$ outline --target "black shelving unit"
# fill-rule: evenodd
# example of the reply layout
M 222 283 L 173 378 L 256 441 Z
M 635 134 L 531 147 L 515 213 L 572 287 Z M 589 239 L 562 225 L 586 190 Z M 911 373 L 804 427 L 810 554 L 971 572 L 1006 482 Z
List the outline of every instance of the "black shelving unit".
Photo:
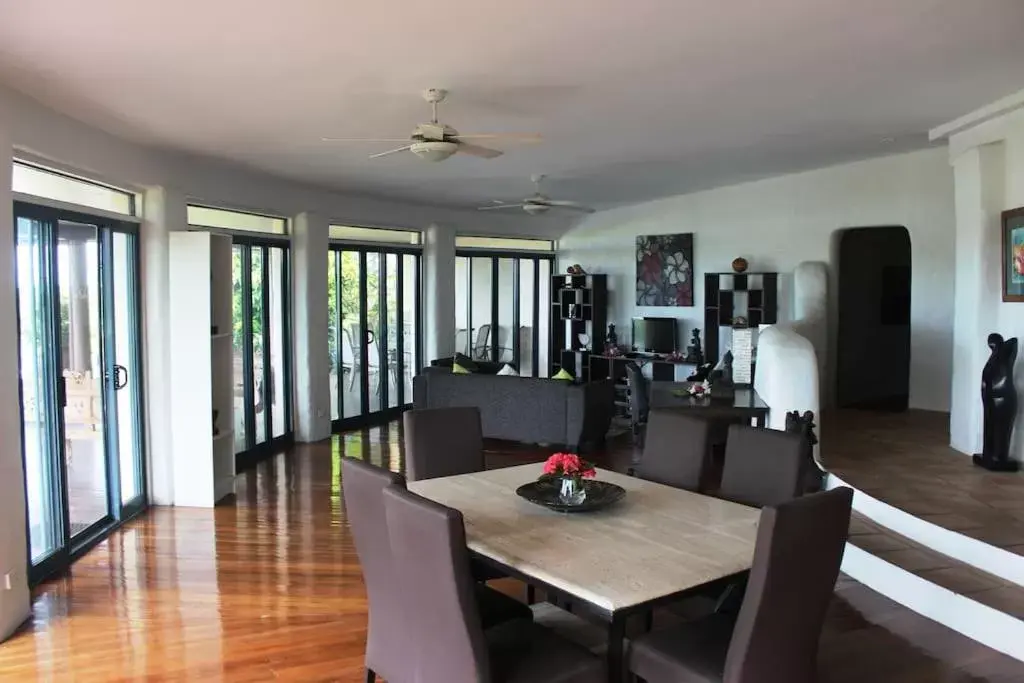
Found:
M 704 338 L 705 356 L 708 362 L 718 362 L 722 328 L 733 328 L 737 315 L 742 315 L 739 311 L 745 311 L 746 324 L 741 326 L 755 328 L 763 324 L 773 324 L 777 323 L 778 285 L 778 272 L 754 272 L 742 273 L 721 272 L 705 274 L 705 321 Z M 746 306 L 736 306 L 746 299 Z
M 603 274 L 587 275 L 553 275 L 551 279 L 550 340 L 550 374 L 554 375 L 563 367 L 578 380 L 585 382 L 589 381 L 589 354 L 595 348 L 602 351 L 607 327 L 607 276 Z M 578 338 L 580 334 L 589 335 L 590 349 L 584 348 Z

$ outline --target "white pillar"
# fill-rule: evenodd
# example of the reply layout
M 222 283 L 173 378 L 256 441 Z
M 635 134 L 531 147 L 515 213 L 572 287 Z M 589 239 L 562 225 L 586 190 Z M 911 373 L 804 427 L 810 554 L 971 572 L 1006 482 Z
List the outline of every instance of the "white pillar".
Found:
M 302 442 L 318 441 L 329 437 L 331 433 L 330 406 L 330 364 L 328 342 L 328 282 L 327 278 L 328 220 L 306 211 L 293 219 L 292 249 L 293 317 L 293 348 L 295 388 L 295 440 Z
M 455 351 L 455 233 L 453 229 L 432 223 L 424 233 L 424 342 L 425 364 L 434 359 L 452 356 Z
M 169 232 L 187 229 L 186 201 L 183 192 L 165 187 L 154 187 L 146 191 L 144 199 L 144 221 L 140 233 L 143 334 L 143 357 L 145 376 L 145 411 L 150 502 L 159 505 L 174 505 L 173 439 L 170 418 L 171 355 L 169 319 L 170 305 Z
M 0 451 L 0 519 L 4 520 L 0 528 L 0 581 L 4 575 L 10 574 L 11 590 L 5 590 L 0 582 L 0 642 L 8 637 L 30 614 L 30 600 L 26 572 L 27 567 L 26 509 L 21 439 L 21 416 L 18 386 L 18 328 L 16 323 L 15 254 L 14 228 L 12 219 L 11 170 L 12 147 L 3 113 L 0 109 L 0 219 L 0 434 L 4 434 L 4 446 Z
M 1005 153 L 1002 143 L 971 148 L 953 160 L 955 187 L 956 235 L 953 372 L 951 399 L 950 439 L 953 448 L 968 454 L 981 452 L 982 410 L 980 396 L 981 371 L 988 355 L 986 336 L 997 330 L 996 310 L 1000 299 L 1001 275 L 1000 252 L 994 245 L 1000 244 L 1000 218 L 1004 197 Z

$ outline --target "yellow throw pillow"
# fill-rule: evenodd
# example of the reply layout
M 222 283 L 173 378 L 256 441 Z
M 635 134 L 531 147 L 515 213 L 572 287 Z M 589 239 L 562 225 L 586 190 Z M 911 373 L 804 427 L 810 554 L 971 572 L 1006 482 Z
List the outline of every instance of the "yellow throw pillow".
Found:
M 472 372 L 461 365 L 457 363 L 453 363 L 452 370 L 452 374 L 472 374 Z
M 558 380 L 562 380 L 573 381 L 574 377 L 565 369 L 563 368 L 551 378 Z

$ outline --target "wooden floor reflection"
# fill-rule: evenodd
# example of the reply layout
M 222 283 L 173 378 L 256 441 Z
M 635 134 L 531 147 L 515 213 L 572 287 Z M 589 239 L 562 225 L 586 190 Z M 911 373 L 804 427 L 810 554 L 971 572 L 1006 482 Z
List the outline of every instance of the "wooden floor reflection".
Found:
M 36 590 L 32 618 L 24 630 L 0 648 L 0 681 L 360 681 L 366 621 L 366 605 L 361 573 L 346 524 L 339 477 L 341 455 L 355 455 L 398 471 L 403 468 L 397 426 L 355 432 L 320 444 L 298 446 L 238 478 L 237 500 L 212 510 L 158 508 L 101 544 L 76 564 L 72 575 Z M 1024 667 L 914 614 L 845 578 L 838 587 L 823 640 L 823 680 L 835 682 L 1007 681 L 1024 679 Z M 511 446 L 489 450 L 488 465 L 497 466 L 543 459 L 545 450 Z M 620 469 L 632 456 L 631 446 L 623 442 L 595 460 Z

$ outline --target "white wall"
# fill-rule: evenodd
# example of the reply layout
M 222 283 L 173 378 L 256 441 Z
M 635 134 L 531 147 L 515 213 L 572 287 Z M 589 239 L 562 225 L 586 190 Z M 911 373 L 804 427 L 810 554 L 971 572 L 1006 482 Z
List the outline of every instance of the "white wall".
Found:
M 952 173 L 944 150 L 937 149 L 881 158 L 645 203 L 592 215 L 560 239 L 559 268 L 578 262 L 590 271 L 609 274 L 610 302 L 609 319 L 628 335 L 630 317 L 648 315 L 674 315 L 685 320 L 679 343 L 689 338 L 689 327 L 703 327 L 703 273 L 729 270 L 732 259 L 742 255 L 750 261 L 752 271 L 780 272 L 780 323 L 792 319 L 792 271 L 801 261 L 834 261 L 836 232 L 848 227 L 902 225 L 910 231 L 912 246 L 912 312 L 910 406 L 918 409 L 949 410 L 953 315 L 954 218 Z M 694 232 L 696 279 L 694 308 L 637 307 L 634 299 L 635 239 L 637 235 Z M 835 302 L 835 269 L 831 268 L 830 299 Z M 835 359 L 833 337 L 827 359 Z M 833 386 L 829 361 L 828 386 Z
M 1024 107 L 1024 103 L 1016 110 L 961 130 L 949 138 L 949 159 L 955 171 L 956 235 L 957 239 L 954 372 L 952 387 L 954 398 L 951 416 L 951 443 L 954 448 L 968 454 L 980 452 L 983 416 L 979 391 L 981 370 L 989 355 L 985 342 L 988 333 L 997 332 L 1006 337 L 1024 339 L 1024 303 L 1001 302 L 1001 245 L 1002 233 L 1000 213 L 1004 210 L 1024 206 Z M 1021 400 L 1010 456 L 1024 463 L 1024 404 Z M 1018 393 L 1024 393 L 1024 358 L 1018 358 L 1015 375 Z
M 11 173 L 9 164 L 0 164 L 0 425 L 3 441 L 0 450 L 0 563 L 0 640 L 4 640 L 29 614 L 29 592 L 27 587 L 26 568 L 25 502 L 21 450 L 21 418 L 18 389 L 17 327 L 14 323 L 15 315 L 14 235 L 11 202 Z M 0 159 L 7 158 L 11 151 L 10 119 L 0 101 Z M 3 574 L 12 574 L 12 590 L 4 590 Z

